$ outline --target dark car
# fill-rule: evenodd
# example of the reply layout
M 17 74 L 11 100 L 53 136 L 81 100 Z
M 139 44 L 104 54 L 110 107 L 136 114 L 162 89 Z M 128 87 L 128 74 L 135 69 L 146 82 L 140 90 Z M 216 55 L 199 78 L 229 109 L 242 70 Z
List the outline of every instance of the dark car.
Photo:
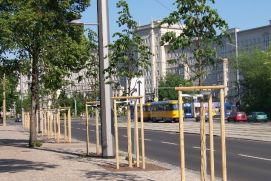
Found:
M 231 112 L 228 118 L 227 119 L 228 122 L 235 121 L 233 122 L 246 121 L 248 120 L 248 118 L 245 112 Z
M 22 119 L 20 115 L 19 115 L 15 118 L 15 122 L 22 122 Z
M 268 119 L 267 114 L 263 112 L 253 112 L 247 117 L 249 117 L 249 121 L 267 121 Z

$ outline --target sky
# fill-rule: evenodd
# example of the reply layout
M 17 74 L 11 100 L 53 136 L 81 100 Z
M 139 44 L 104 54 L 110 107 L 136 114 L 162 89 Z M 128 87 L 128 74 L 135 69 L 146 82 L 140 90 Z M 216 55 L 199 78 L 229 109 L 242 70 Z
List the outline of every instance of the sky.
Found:
M 221 17 L 226 20 L 230 28 L 239 28 L 240 30 L 244 30 L 267 25 L 269 24 L 269 20 L 271 20 L 271 0 L 216 0 L 216 4 L 212 5 L 214 9 L 216 9 Z M 127 0 L 130 10 L 131 14 L 136 21 L 141 25 L 149 24 L 153 20 L 159 20 L 168 15 L 171 11 L 175 10 L 175 6 L 173 4 L 176 0 Z M 114 32 L 119 31 L 116 21 L 118 17 L 116 5 L 118 0 L 108 0 L 109 6 L 109 18 L 110 30 L 111 34 Z M 96 0 L 91 0 L 91 6 L 83 13 L 82 18 L 83 23 L 97 23 L 97 7 Z

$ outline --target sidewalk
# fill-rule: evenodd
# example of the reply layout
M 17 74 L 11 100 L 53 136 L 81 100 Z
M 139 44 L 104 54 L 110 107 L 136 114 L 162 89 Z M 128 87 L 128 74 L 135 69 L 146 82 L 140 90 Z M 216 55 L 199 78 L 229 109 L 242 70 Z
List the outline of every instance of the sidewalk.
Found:
M 105 159 L 94 157 L 84 157 L 83 155 L 85 151 L 85 143 L 74 139 L 72 144 L 66 144 L 62 143 L 58 144 L 48 142 L 43 144 L 42 148 L 34 149 L 27 148 L 29 136 L 29 134 L 18 125 L 9 125 L 5 127 L 0 126 L 0 175 L 1 181 L 15 181 L 19 180 L 26 181 L 59 181 L 63 180 L 67 181 L 82 180 L 115 180 L 120 181 L 124 180 L 141 181 L 171 181 L 180 180 L 180 176 L 179 168 L 165 163 L 159 163 L 155 161 L 147 160 L 147 164 L 155 166 L 144 171 L 141 169 L 122 169 L 122 171 L 116 171 L 114 167 L 115 163 L 115 159 Z M 199 180 L 199 172 L 188 170 L 186 170 L 186 180 L 190 180 L 192 181 Z M 124 154 L 122 154 L 120 158 L 122 164 L 127 164 L 124 161 Z M 95 146 L 91 145 L 90 151 L 95 153 Z

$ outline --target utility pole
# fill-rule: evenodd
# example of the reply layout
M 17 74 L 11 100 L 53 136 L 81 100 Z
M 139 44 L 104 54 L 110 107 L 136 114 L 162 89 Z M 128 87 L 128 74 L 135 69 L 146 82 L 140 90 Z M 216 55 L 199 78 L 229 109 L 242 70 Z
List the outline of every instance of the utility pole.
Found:
M 76 97 L 75 95 L 74 102 L 74 107 L 75 105 L 74 113 L 74 117 L 77 117 L 77 102 Z
M 239 103 L 241 103 L 240 90 L 240 80 L 239 67 L 238 52 L 238 42 L 237 35 L 238 29 L 236 28 L 234 29 L 235 37 L 235 53 L 237 68 L 236 73 L 237 87 L 237 91 L 238 99 Z M 240 109 L 240 108 L 241 107 L 237 108 Z
M 5 79 L 5 75 L 4 73 L 3 80 L 3 106 L 2 104 L 3 108 L 2 111 L 3 109 L 3 126 L 6 126 L 6 95 L 5 90 L 6 92 L 5 88 L 6 89 Z
M 105 84 L 104 80 L 105 76 L 103 72 L 108 67 L 109 63 L 108 55 L 109 33 L 109 26 L 108 5 L 108 0 L 97 0 L 98 25 L 98 31 L 99 53 L 99 66 L 100 92 L 101 118 L 102 150 L 102 156 L 105 157 L 114 157 L 113 142 L 114 137 L 112 128 L 113 128 L 112 122 L 111 97 L 111 91 L 110 86 L 109 84 Z

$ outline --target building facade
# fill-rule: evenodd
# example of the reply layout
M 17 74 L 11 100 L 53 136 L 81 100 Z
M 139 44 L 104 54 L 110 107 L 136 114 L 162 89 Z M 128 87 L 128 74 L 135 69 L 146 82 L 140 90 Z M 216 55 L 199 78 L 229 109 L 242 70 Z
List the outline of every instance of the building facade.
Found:
M 152 100 L 155 98 L 153 97 L 158 97 L 158 83 L 160 79 L 166 75 L 167 69 L 167 53 L 166 46 L 163 46 L 160 44 L 161 38 L 166 32 L 171 31 L 175 32 L 176 34 L 180 34 L 182 31 L 183 26 L 179 24 L 180 25 L 173 25 L 168 27 L 167 25 L 163 25 L 159 26 L 160 21 L 152 21 L 151 24 L 140 26 L 138 27 L 137 32 L 141 37 L 144 41 L 145 45 L 149 47 L 150 53 L 151 51 L 153 55 L 150 57 L 150 61 L 151 65 L 150 69 L 144 73 L 145 83 L 145 92 L 146 100 Z
M 206 68 L 206 74 L 203 78 L 203 85 L 225 85 L 226 87 L 225 93 L 227 101 L 234 103 L 238 102 L 240 99 L 241 90 L 240 85 L 240 81 L 242 77 L 238 69 L 234 63 L 236 59 L 241 53 L 250 52 L 255 49 L 258 49 L 264 51 L 268 50 L 270 46 L 271 34 L 271 22 L 270 20 L 269 25 L 246 30 L 242 30 L 235 28 L 228 30 L 231 40 L 225 39 L 222 47 L 217 47 L 217 57 L 218 61 L 212 66 Z M 152 100 L 158 96 L 158 81 L 168 73 L 178 74 L 185 79 L 189 79 L 193 76 L 193 72 L 191 69 L 194 63 L 192 55 L 189 51 L 184 52 L 178 51 L 172 52 L 167 45 L 161 47 L 160 41 L 162 36 L 167 32 L 172 31 L 177 34 L 181 33 L 184 26 L 180 24 L 168 27 L 167 25 L 158 26 L 159 21 L 152 21 L 150 24 L 141 26 L 136 30 L 149 48 L 153 55 L 150 59 L 151 67 L 148 71 L 146 71 L 144 76 L 145 80 L 145 92 L 146 100 Z M 179 57 L 181 53 L 186 55 L 188 61 L 184 65 L 181 61 L 173 64 L 168 62 L 172 59 Z M 218 93 L 214 93 L 214 97 L 218 97 Z M 197 82 L 193 83 L 197 85 Z

